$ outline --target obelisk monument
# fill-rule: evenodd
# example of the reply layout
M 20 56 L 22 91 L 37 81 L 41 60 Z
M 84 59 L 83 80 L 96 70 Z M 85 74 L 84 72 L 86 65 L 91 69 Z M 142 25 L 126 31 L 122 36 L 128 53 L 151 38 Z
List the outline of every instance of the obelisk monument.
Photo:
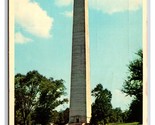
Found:
M 89 51 L 89 42 L 88 23 L 88 0 L 74 0 L 74 4 L 73 21 L 73 27 L 72 46 L 72 60 L 71 73 L 71 77 L 70 102 L 70 109 L 69 120 L 69 124 L 73 125 L 77 125 L 86 124 L 90 122 L 91 114 L 91 102 L 90 83 L 90 70 Z

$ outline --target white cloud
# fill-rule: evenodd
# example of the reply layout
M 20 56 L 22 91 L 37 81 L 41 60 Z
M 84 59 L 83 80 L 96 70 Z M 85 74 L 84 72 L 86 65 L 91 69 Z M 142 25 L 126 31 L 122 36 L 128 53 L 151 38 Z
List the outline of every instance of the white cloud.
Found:
M 92 8 L 96 10 L 101 11 L 105 13 L 109 13 L 110 14 L 118 12 L 129 11 L 127 10 L 131 11 L 134 11 L 140 8 L 142 4 L 142 0 L 89 0 L 90 9 L 91 8 Z M 73 0 L 55 0 L 56 5 L 61 6 L 66 6 L 71 5 L 72 2 L 73 4 Z
M 18 32 L 16 33 L 15 34 L 15 43 L 23 44 L 29 42 L 33 41 L 31 40 L 33 39 L 28 38 L 24 36 L 22 36 L 24 35 L 19 32 Z
M 110 14 L 118 12 L 127 11 L 127 10 L 134 11 L 140 8 L 142 3 L 142 0 L 90 0 L 90 7 L 97 10 L 101 11 L 105 13 L 109 13 Z
M 55 4 L 58 6 L 67 6 L 71 4 L 72 4 L 73 0 L 55 0 Z
M 65 15 L 67 17 L 73 17 L 73 11 L 66 11 L 62 14 Z
M 42 37 L 46 37 L 46 38 L 50 37 L 50 31 L 52 27 L 53 23 L 53 18 L 49 17 L 45 11 L 35 2 L 30 0 L 15 0 L 15 22 L 19 24 L 23 29 L 32 34 L 36 36 Z
M 125 94 L 119 90 L 117 89 L 113 91 L 112 94 L 112 103 L 114 107 L 121 107 L 122 110 L 124 110 L 128 108 L 133 98 L 129 96 L 125 96 L 127 95 Z

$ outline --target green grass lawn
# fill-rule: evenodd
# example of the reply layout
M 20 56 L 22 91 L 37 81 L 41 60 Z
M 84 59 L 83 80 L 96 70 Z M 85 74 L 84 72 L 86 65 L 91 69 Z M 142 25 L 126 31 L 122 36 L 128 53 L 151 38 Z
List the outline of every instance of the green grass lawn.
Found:
M 133 122 L 135 123 L 110 123 L 106 125 L 138 125 L 138 122 Z

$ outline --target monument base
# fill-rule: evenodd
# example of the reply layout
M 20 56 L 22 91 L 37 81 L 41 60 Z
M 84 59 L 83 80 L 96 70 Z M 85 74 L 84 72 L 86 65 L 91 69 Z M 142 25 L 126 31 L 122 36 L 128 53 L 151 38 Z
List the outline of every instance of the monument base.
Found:
M 73 115 L 75 116 L 70 116 L 69 123 L 69 125 L 89 125 L 90 119 L 92 118 L 89 117 L 77 115 Z

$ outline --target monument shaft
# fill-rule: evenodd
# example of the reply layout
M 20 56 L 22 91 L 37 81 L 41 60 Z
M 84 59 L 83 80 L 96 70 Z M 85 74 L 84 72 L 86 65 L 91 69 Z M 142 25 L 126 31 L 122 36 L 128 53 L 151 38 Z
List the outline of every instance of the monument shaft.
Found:
M 88 23 L 88 0 L 74 0 L 74 6 L 73 23 L 73 27 L 72 46 L 72 58 L 71 77 L 71 88 L 70 105 L 70 109 L 69 122 L 74 124 L 75 123 L 89 123 L 91 115 L 91 104 L 90 85 L 90 70 L 89 51 L 89 42 Z

